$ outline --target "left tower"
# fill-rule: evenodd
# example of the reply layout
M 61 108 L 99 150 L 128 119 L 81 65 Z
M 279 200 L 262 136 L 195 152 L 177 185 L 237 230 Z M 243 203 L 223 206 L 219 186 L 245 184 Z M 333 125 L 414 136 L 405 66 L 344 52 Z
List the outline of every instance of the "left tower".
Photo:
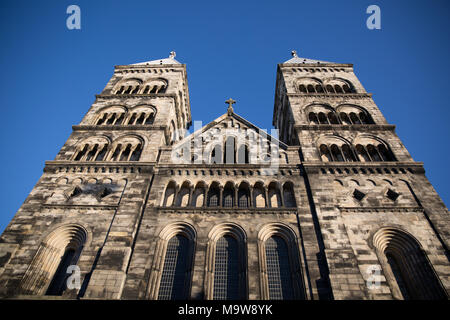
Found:
M 183 136 L 179 133 L 191 125 L 191 116 L 187 81 L 186 66 L 175 60 L 175 51 L 167 58 L 129 65 L 116 66 L 112 77 L 79 124 L 74 126 L 72 133 L 53 161 L 46 161 L 43 174 L 0 238 L 0 297 L 52 296 L 115 299 L 119 298 L 125 281 L 125 275 L 134 246 L 142 215 L 151 187 L 155 165 L 158 161 L 160 147 L 171 145 Z M 77 286 L 77 270 L 81 272 Z

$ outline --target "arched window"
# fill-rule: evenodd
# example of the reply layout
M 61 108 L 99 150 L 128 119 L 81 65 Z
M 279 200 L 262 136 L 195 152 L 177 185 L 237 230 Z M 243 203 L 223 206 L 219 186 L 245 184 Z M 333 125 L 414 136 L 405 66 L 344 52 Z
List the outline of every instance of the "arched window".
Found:
M 336 84 L 335 86 L 334 84 L 334 88 L 336 93 L 344 93 L 344 92 L 342 88 L 342 87 Z
M 343 124 L 349 125 L 352 124 L 350 120 L 350 119 L 346 113 L 342 112 L 341 111 L 340 116 L 341 120 Z
M 78 144 L 77 149 L 74 154 L 73 161 L 102 161 L 108 149 L 109 143 L 108 139 L 104 137 L 100 136 L 92 137 L 85 140 Z
M 227 299 L 240 300 L 247 299 L 247 261 L 246 236 L 243 230 L 237 225 L 230 223 L 215 225 L 208 235 L 207 260 L 211 262 L 206 265 L 205 290 L 205 298 L 209 300 L 212 299 L 218 299 L 223 300 Z
M 377 148 L 378 148 L 378 151 L 382 157 L 383 161 L 395 161 L 395 159 L 391 151 L 386 148 L 387 147 L 382 144 L 379 144 Z
M 169 183 L 166 189 L 163 204 L 163 206 L 171 206 L 174 204 L 176 189 L 175 181 L 174 183 L 173 181 Z
M 339 122 L 337 118 L 335 113 L 333 112 L 329 112 L 328 115 L 328 119 L 330 124 L 339 124 Z
M 378 151 L 373 145 L 369 144 L 368 146 L 367 144 L 367 150 L 369 154 L 372 161 L 382 161 L 382 159 Z
M 227 137 L 226 140 L 224 150 L 224 163 L 228 164 L 232 164 L 236 163 L 236 148 L 235 144 L 236 142 L 234 137 Z
M 245 183 L 241 183 L 241 184 L 238 191 L 238 207 L 249 207 L 249 201 L 250 197 L 249 186 Z
M 299 91 L 302 93 L 307 93 L 307 90 L 305 85 L 301 84 L 300 86 L 299 84 Z
M 326 85 L 326 89 L 328 93 L 335 93 L 335 91 L 333 87 L 334 86 L 328 85 Z
M 21 294 L 44 295 L 61 295 L 67 290 L 66 283 L 67 278 L 72 273 L 67 273 L 69 266 L 76 265 L 85 244 L 87 236 L 86 230 L 80 226 L 71 224 L 60 227 L 52 232 L 39 247 L 37 252 L 19 285 L 19 291 Z
M 291 182 L 286 182 L 283 186 L 283 195 L 285 207 L 296 207 L 295 195 L 294 194 L 293 186 Z
M 211 158 L 210 163 L 213 164 L 221 164 L 222 162 L 222 148 L 220 144 L 218 144 L 214 146 L 211 152 Z
M 249 162 L 249 151 L 247 145 L 244 144 L 239 147 L 238 152 L 237 159 L 238 159 L 237 163 L 242 164 L 248 164 Z
M 438 299 L 443 299 L 447 300 L 448 296 L 433 268 L 420 245 L 412 236 L 400 230 L 393 228 L 383 228 L 376 233 L 373 238 L 373 243 L 375 247 L 382 266 L 383 271 L 395 299 L 431 300 Z
M 360 112 L 359 115 L 359 117 L 362 123 L 365 124 L 374 124 L 373 120 L 372 119 L 369 114 L 364 112 Z
M 205 193 L 206 188 L 204 184 L 202 183 L 198 183 L 195 188 L 193 194 L 191 204 L 194 207 L 201 207 L 204 205 Z
M 321 124 L 328 124 L 328 120 L 324 113 L 323 112 L 319 112 L 318 117 L 320 125 Z
M 344 144 L 342 147 L 342 151 L 345 161 L 355 161 L 355 159 L 353 155 L 353 153 L 350 148 L 347 144 Z
M 167 81 L 164 79 L 150 79 L 145 82 L 142 86 L 143 88 L 141 93 L 145 94 L 149 94 L 165 93 L 165 92 L 167 88 Z
M 327 145 L 323 144 L 321 144 L 319 150 L 320 148 L 320 153 L 322 161 L 327 162 L 333 161 L 331 154 Z
M 113 142 L 110 155 L 108 156 L 110 161 L 138 161 L 141 155 L 143 147 L 142 141 L 138 137 L 134 136 L 124 136 L 119 138 Z
M 235 192 L 234 187 L 231 183 L 227 183 L 225 186 L 223 193 L 223 207 L 232 207 L 234 206 L 234 202 Z
M 116 94 L 131 94 L 138 93 L 141 87 L 142 80 L 135 78 L 128 78 L 130 79 L 125 79 L 119 82 L 112 91 Z
M 177 197 L 176 206 L 180 207 L 184 207 L 188 206 L 189 202 L 190 188 L 188 183 L 183 183 L 182 187 L 181 188 L 178 193 Z
M 309 114 L 309 118 L 310 124 L 319 124 L 319 121 L 317 116 L 314 112 L 310 112 Z
M 366 162 L 371 161 L 365 148 L 365 147 L 359 144 L 357 145 L 356 146 L 356 150 L 359 156 L 360 160 L 361 161 Z
M 214 207 L 219 206 L 220 189 L 216 183 L 212 183 L 210 187 L 208 193 L 207 202 L 207 206 L 210 207 Z
M 269 184 L 268 193 L 270 207 L 274 208 L 278 208 L 281 207 L 282 203 L 281 202 L 281 198 L 280 191 L 277 184 L 273 182 Z
M 253 205 L 256 207 L 261 208 L 266 207 L 266 200 L 265 189 L 262 183 L 256 183 L 253 190 Z
M 196 233 L 192 226 L 185 223 L 173 223 L 165 227 L 160 233 L 157 239 L 153 262 L 149 274 L 151 279 L 147 279 L 149 286 L 148 299 L 171 300 L 185 300 L 189 299 L 190 295 L 193 261 L 196 239 Z
M 361 122 L 359 118 L 356 114 L 357 113 L 351 112 L 350 114 L 350 118 L 353 124 L 361 124 Z
M 333 144 L 332 146 L 331 144 L 330 150 L 334 161 L 336 161 L 340 162 L 344 161 L 344 159 L 340 149 L 337 145 Z
M 214 272 L 214 282 L 213 299 L 218 300 L 236 300 L 241 297 L 239 285 L 239 254 L 238 241 L 233 237 L 229 235 L 220 237 L 216 244 Z
M 294 299 L 294 293 L 291 276 L 292 272 L 290 265 L 288 249 L 285 240 L 279 236 L 274 235 L 265 241 L 265 247 L 266 263 L 268 283 L 269 299 L 272 300 L 290 300 Z
M 61 261 L 49 286 L 47 290 L 46 295 L 54 295 L 58 296 L 62 295 L 66 288 L 66 281 L 70 274 L 71 273 L 67 273 L 68 268 L 71 264 L 77 252 L 72 248 L 68 248 L 65 252 L 63 256 L 61 257 Z
M 158 300 L 184 300 L 188 298 L 186 288 L 189 287 L 188 283 L 190 282 L 189 271 L 191 262 L 189 258 L 189 253 L 191 250 L 189 241 L 184 235 L 175 235 L 168 242 L 166 251 L 159 289 Z

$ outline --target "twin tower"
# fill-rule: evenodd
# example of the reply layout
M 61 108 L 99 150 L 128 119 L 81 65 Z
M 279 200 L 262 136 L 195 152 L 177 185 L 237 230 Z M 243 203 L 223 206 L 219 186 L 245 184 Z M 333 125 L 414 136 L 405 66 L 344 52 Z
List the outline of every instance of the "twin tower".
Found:
M 173 51 L 168 58 L 129 65 L 116 66 L 112 77 L 54 159 L 45 163 L 43 174 L 0 238 L 0 296 L 4 298 L 127 299 L 304 299 L 308 300 L 355 299 L 447 299 L 450 288 L 449 237 L 449 212 L 425 176 L 422 163 L 414 161 L 396 134 L 394 125 L 388 123 L 354 74 L 353 65 L 299 58 L 294 50 L 293 57 L 277 67 L 273 124 L 279 134 L 268 133 L 235 113 L 230 98 L 227 113 L 189 135 L 184 132 L 192 123 L 185 65 L 178 62 Z

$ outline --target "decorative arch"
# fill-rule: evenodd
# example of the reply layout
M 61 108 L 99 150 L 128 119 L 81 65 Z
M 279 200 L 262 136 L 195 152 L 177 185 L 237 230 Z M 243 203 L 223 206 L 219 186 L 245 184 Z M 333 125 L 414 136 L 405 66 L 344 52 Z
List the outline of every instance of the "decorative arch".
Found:
M 243 300 L 248 298 L 247 278 L 247 237 L 245 232 L 239 225 L 232 223 L 223 223 L 212 228 L 208 236 L 208 243 L 206 256 L 207 262 L 206 264 L 205 295 L 206 300 L 216 299 L 223 300 L 231 299 L 238 300 Z
M 139 105 L 130 109 L 129 113 L 126 118 L 124 122 L 129 125 L 148 125 L 153 124 L 156 114 L 157 111 L 155 107 L 150 105 Z
M 52 231 L 41 243 L 32 261 L 20 283 L 19 288 L 19 292 L 23 294 L 40 295 L 61 295 L 67 290 L 66 285 L 66 280 L 69 274 L 65 273 L 70 265 L 76 265 L 87 240 L 88 236 L 88 232 L 83 226 L 76 224 L 67 224 L 59 227 Z
M 175 201 L 175 198 L 177 189 L 177 185 L 175 181 L 170 181 L 167 186 L 165 191 L 162 206 L 166 207 L 174 205 Z
M 238 207 L 242 207 L 246 208 L 251 206 L 251 201 L 250 192 L 251 194 L 250 188 L 250 184 L 246 181 L 242 181 L 244 182 L 241 182 L 238 189 L 237 198 L 237 203 Z
M 324 85 L 328 93 L 344 94 L 349 93 L 355 93 L 356 91 L 352 83 L 348 80 L 341 78 L 330 78 L 324 80 Z
M 185 207 L 189 205 L 190 196 L 192 187 L 190 183 L 186 181 L 181 185 L 179 192 L 178 190 L 175 206 L 180 207 Z
M 378 137 L 369 135 L 362 135 L 357 137 L 356 137 L 353 143 L 357 152 L 358 156 L 360 160 L 366 162 L 373 161 L 377 162 L 384 161 L 397 161 L 389 145 L 384 141 Z
M 112 105 L 114 106 L 109 106 L 105 107 L 98 111 L 98 114 L 96 118 L 95 116 L 94 123 L 96 125 L 121 125 L 128 111 L 127 107 L 118 105 Z
M 199 181 L 195 186 L 192 196 L 191 206 L 196 207 L 202 207 L 206 205 L 206 193 L 208 189 L 206 183 L 203 181 Z
M 115 94 L 133 94 L 138 93 L 141 87 L 142 81 L 142 79 L 136 78 L 127 78 L 119 81 L 114 87 L 112 91 Z
M 142 84 L 142 88 L 139 93 L 144 94 L 148 94 L 155 93 L 153 94 L 161 93 L 165 93 L 167 89 L 168 85 L 168 81 L 165 79 L 161 78 L 157 78 L 155 79 L 151 79 L 147 80 Z
M 304 93 L 322 93 L 324 92 L 324 88 L 321 80 L 317 78 L 311 77 L 301 77 L 303 78 L 299 78 L 295 81 L 295 85 L 297 92 Z
M 360 106 L 351 104 L 341 104 L 336 109 L 338 114 L 343 124 L 375 124 L 369 112 L 364 108 Z
M 117 138 L 112 144 L 110 153 L 107 159 L 110 161 L 138 161 L 143 149 L 144 141 L 142 137 L 135 135 L 127 135 Z
M 104 160 L 111 140 L 107 137 L 102 135 L 100 136 L 95 136 L 87 138 L 78 143 L 72 159 L 74 161 L 100 161 Z
M 324 104 L 315 104 L 308 105 L 305 109 L 304 109 L 310 123 L 315 124 L 340 124 L 340 121 L 339 121 L 335 111 L 331 106 Z
M 282 201 L 280 187 L 279 183 L 272 181 L 268 186 L 268 201 L 269 203 L 271 208 L 278 208 L 283 206 Z
M 258 250 L 260 265 L 260 275 L 261 297 L 264 300 L 286 300 L 305 299 L 305 286 L 304 286 L 296 234 L 291 228 L 281 223 L 272 223 L 262 227 L 258 234 Z
M 209 188 L 207 196 L 207 206 L 210 207 L 216 207 L 221 205 L 221 188 L 222 190 L 220 183 L 216 181 L 212 182 Z
M 411 235 L 405 231 L 391 227 L 384 227 L 376 232 L 373 237 L 372 242 L 374 246 L 393 296 L 397 299 L 431 300 L 440 299 L 448 299 L 448 296 L 419 242 Z
M 356 161 L 355 155 L 350 143 L 342 137 L 335 135 L 327 135 L 319 138 L 316 143 L 322 161 L 327 162 L 335 161 L 338 162 L 351 162 Z
M 253 191 L 253 206 L 262 208 L 267 206 L 266 197 L 266 190 L 263 182 L 259 181 L 254 184 Z
M 235 182 L 228 181 L 225 185 L 223 190 L 223 194 L 222 199 L 223 197 L 222 206 L 225 207 L 233 207 L 235 206 L 236 198 L 236 187 L 234 183 Z

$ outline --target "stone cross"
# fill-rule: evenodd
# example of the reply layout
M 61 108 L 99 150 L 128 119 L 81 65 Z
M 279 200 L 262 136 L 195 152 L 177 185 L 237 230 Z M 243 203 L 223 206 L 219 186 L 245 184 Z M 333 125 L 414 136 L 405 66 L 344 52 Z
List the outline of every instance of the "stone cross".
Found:
M 231 98 L 229 98 L 229 99 L 224 102 L 227 103 L 229 105 L 228 108 L 228 114 L 229 114 L 233 113 L 233 109 L 232 105 L 237 102 Z

